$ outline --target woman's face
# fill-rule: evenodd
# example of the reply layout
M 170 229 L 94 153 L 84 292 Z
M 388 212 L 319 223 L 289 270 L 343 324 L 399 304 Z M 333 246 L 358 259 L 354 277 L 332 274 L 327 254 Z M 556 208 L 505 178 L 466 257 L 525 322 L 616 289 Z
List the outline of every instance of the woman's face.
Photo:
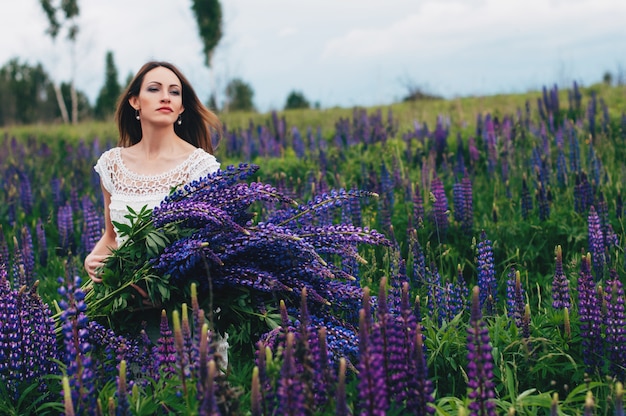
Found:
M 141 122 L 153 123 L 156 125 L 173 125 L 184 110 L 182 102 L 182 86 L 180 81 L 174 72 L 164 67 L 156 67 L 145 74 L 138 96 L 134 96 L 129 99 L 131 106 L 140 112 Z

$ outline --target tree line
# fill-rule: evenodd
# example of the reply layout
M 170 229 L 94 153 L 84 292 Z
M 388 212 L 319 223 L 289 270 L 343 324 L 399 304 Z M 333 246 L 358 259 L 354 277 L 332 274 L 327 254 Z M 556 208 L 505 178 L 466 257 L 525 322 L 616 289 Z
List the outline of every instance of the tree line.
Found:
M 67 123 L 76 123 L 80 120 L 91 119 L 105 120 L 111 116 L 114 111 L 117 100 L 123 88 L 119 81 L 119 73 L 115 65 L 113 51 L 107 51 L 105 59 L 105 80 L 93 105 L 85 93 L 76 89 L 74 83 L 73 68 L 67 69 L 70 76 L 69 81 L 56 83 L 47 72 L 41 63 L 30 64 L 15 57 L 6 62 L 0 69 L 0 126 L 24 124 L 62 122 Z M 213 111 L 255 111 L 253 87 L 241 78 L 234 78 L 228 82 L 224 91 L 225 98 L 222 108 L 218 108 L 216 101 L 216 92 L 212 60 L 214 51 L 222 36 L 222 10 L 219 0 L 192 0 L 191 7 L 195 15 L 199 35 L 203 44 L 204 62 L 210 71 L 211 95 L 206 103 Z M 76 21 L 80 11 L 78 0 L 66 0 L 59 2 L 52 0 L 38 0 L 48 22 L 48 27 L 44 32 L 54 40 L 63 32 L 71 52 L 74 47 L 80 29 Z M 292 91 L 287 98 L 284 109 L 309 108 L 310 104 L 304 95 L 298 91 Z M 124 83 L 131 81 L 129 76 Z

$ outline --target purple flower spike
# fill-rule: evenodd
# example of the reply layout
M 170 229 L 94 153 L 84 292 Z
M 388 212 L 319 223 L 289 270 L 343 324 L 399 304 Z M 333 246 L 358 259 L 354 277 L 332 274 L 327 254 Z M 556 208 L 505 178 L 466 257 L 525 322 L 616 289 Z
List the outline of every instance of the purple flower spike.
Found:
M 495 314 L 495 308 L 497 289 L 497 282 L 495 276 L 495 271 L 493 251 L 491 241 L 487 237 L 485 231 L 481 231 L 480 241 L 477 245 L 477 250 L 478 286 L 480 289 L 480 301 L 481 309 L 484 308 L 487 315 L 491 315 Z
M 493 382 L 493 360 L 488 329 L 482 317 L 479 294 L 479 288 L 475 286 L 472 292 L 472 300 L 471 315 L 468 330 L 467 344 L 468 352 L 467 356 L 468 360 L 468 366 L 467 371 L 469 392 L 468 397 L 470 401 L 469 407 L 470 415 L 492 416 L 496 416 L 495 390 L 495 386 Z
M 591 271 L 591 255 L 582 256 L 581 268 L 578 281 L 578 306 L 580 325 L 580 333 L 582 340 L 583 361 L 585 364 L 589 373 L 594 373 L 597 369 L 602 367 L 603 361 L 601 328 L 602 322 L 602 300 L 598 295 L 596 286 Z
M 606 262 L 606 250 L 604 236 L 601 225 L 600 218 L 593 205 L 589 208 L 588 221 L 588 239 L 589 249 L 591 253 L 593 262 L 593 267 L 596 276 L 596 280 L 602 279 Z
M 606 311 L 605 322 L 605 340 L 609 364 L 609 375 L 619 380 L 624 380 L 626 375 L 626 325 L 625 306 L 624 289 L 619 277 L 615 271 L 611 270 L 611 279 L 607 281 L 607 286 L 605 296 Z
M 555 271 L 553 279 L 552 288 L 553 303 L 552 304 L 553 308 L 558 309 L 570 308 L 570 301 L 569 282 L 563 271 L 563 266 L 562 249 L 559 244 L 556 248 L 556 252 Z
M 439 177 L 435 177 L 432 182 L 431 187 L 431 193 L 433 201 L 432 218 L 436 231 L 441 240 L 445 240 L 449 225 L 449 220 L 448 216 L 449 206 L 447 196 L 446 196 L 443 184 Z

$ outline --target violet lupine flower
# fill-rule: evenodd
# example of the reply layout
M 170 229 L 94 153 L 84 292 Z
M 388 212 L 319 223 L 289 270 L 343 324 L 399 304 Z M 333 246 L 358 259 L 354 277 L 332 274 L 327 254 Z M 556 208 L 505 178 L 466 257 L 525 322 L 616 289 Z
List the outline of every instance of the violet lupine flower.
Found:
M 389 402 L 403 402 L 408 398 L 407 393 L 408 380 L 413 377 L 409 361 L 413 341 L 406 336 L 407 327 L 402 316 L 389 309 L 386 300 L 386 278 L 381 280 L 378 300 L 377 321 L 372 325 L 368 343 L 372 355 L 381 357 L 382 373 L 384 377 Z
M 592 258 L 596 280 L 601 280 L 604 274 L 604 269 L 607 261 L 606 256 L 606 250 L 604 237 L 601 226 L 600 219 L 593 205 L 589 208 L 588 221 L 588 243 Z
M 497 136 L 495 130 L 493 119 L 489 113 L 485 119 L 485 128 L 483 133 L 483 137 L 486 148 L 487 154 L 488 172 L 491 177 L 495 174 L 495 168 L 497 164 Z
M 427 309 L 429 314 L 432 319 L 437 321 L 440 326 L 445 319 L 446 310 L 445 291 L 441 276 L 435 264 L 431 263 L 430 267 L 426 269 L 426 282 L 428 289 Z
M 574 189 L 575 211 L 580 214 L 584 214 L 589 210 L 590 206 L 594 204 L 593 189 L 591 185 L 588 180 L 587 176 L 585 172 L 579 172 L 576 176 L 576 181 Z
M 414 376 L 409 385 L 410 393 L 406 402 L 406 409 L 413 415 L 420 416 L 424 416 L 435 413 L 435 409 L 432 405 L 434 402 L 433 390 L 434 391 L 432 382 L 428 377 L 428 370 L 426 358 L 425 348 L 423 344 L 423 336 L 420 323 L 417 327 L 415 332 L 416 340 L 413 348 L 412 359 L 414 366 Z
M 347 416 L 352 415 L 346 401 L 346 383 L 345 379 L 346 375 L 346 360 L 343 356 L 339 361 L 338 378 L 336 387 L 335 400 L 336 405 L 335 408 L 336 416 Z
M 414 224 L 415 229 L 419 229 L 419 228 L 423 227 L 425 215 L 424 206 L 423 200 L 419 185 L 420 184 L 416 183 L 414 189 L 412 200 L 413 206 L 413 215 L 412 219 Z
M 39 219 L 38 217 L 36 225 L 36 230 L 38 253 L 38 259 L 43 268 L 47 266 L 48 253 L 48 249 L 47 240 L 43 223 L 40 217 Z M 2 260 L 2 256 L 0 253 L 0 261 Z
M 522 327 L 522 319 L 524 315 L 525 302 L 524 299 L 524 290 L 521 286 L 521 281 L 520 272 L 512 268 L 508 275 L 509 279 L 507 281 L 507 314 L 509 318 L 513 320 L 518 329 Z
M 101 237 L 103 230 L 103 225 L 100 214 L 97 211 L 94 204 L 88 196 L 84 196 L 81 200 L 81 203 L 83 215 L 83 223 L 81 239 L 83 253 L 89 253 Z
M 457 267 L 456 285 L 459 296 L 461 302 L 459 311 L 465 309 L 469 302 L 469 290 L 467 284 L 463 275 L 463 270 L 460 264 L 458 264 Z
M 130 403 L 128 398 L 127 383 L 126 375 L 127 365 L 126 361 L 122 360 L 119 365 L 119 373 L 117 377 L 117 401 L 116 416 L 127 416 L 132 414 L 131 412 Z
M 497 283 L 495 275 L 494 257 L 493 253 L 492 244 L 483 229 L 480 236 L 480 241 L 477 245 L 477 254 L 478 286 L 480 289 L 480 302 L 481 308 L 484 308 L 486 315 L 490 316 L 495 314 L 495 306 L 497 298 Z
M 92 347 L 88 340 L 88 334 L 87 325 L 89 321 L 86 312 L 85 293 L 81 288 L 81 279 L 77 275 L 71 282 L 65 282 L 64 278 L 59 278 L 59 283 L 67 285 L 59 287 L 59 294 L 63 297 L 59 304 L 62 311 L 60 318 L 64 347 L 63 363 L 67 366 L 66 371 L 72 391 L 71 391 L 74 408 L 83 411 L 96 408 L 96 388 L 95 363 L 91 357 Z
M 441 241 L 445 240 L 449 225 L 449 221 L 448 217 L 449 213 L 449 207 L 443 184 L 439 177 L 435 177 L 432 182 L 431 187 L 431 194 L 433 206 L 432 209 L 432 218 L 435 228 L 435 230 Z
M 22 259 L 24 267 L 25 279 L 25 283 L 27 286 L 31 286 L 35 279 L 35 258 L 33 242 L 32 235 L 28 227 L 24 226 L 21 230 L 21 251 Z
M 67 204 L 59 207 L 57 215 L 57 224 L 59 235 L 58 245 L 60 252 L 66 254 L 72 251 L 73 229 L 73 214 L 71 206 Z
M 468 328 L 467 345 L 468 352 L 467 356 L 468 362 L 467 372 L 468 380 L 468 394 L 470 415 L 475 416 L 497 416 L 495 398 L 495 386 L 493 380 L 493 360 L 489 334 L 486 324 L 482 318 L 479 288 L 475 286 L 472 292 L 472 303 L 470 320 Z
M 0 381 L 6 389 L 7 397 L 13 400 L 17 401 L 24 388 L 33 383 L 39 383 L 38 391 L 42 392 L 46 391 L 48 381 L 45 376 L 57 373 L 57 367 L 55 363 L 59 356 L 57 349 L 54 321 L 48 305 L 43 302 L 37 293 L 37 283 L 29 290 L 23 286 L 20 290 L 13 290 L 7 279 L 6 266 L 0 262 L 0 315 L 3 321 L 0 327 Z
M 422 248 L 418 240 L 416 229 L 411 229 L 409 236 L 409 242 L 411 250 L 413 265 L 412 269 L 413 273 L 411 282 L 413 287 L 417 289 L 421 288 L 426 282 L 426 259 Z
M 539 211 L 539 217 L 541 221 L 546 221 L 550 216 L 550 199 L 551 199 L 549 186 L 547 187 L 543 186 L 540 182 L 537 187 L 536 194 L 535 194 Z
M 557 245 L 555 252 L 555 270 L 552 285 L 553 308 L 558 309 L 570 308 L 570 301 L 569 282 L 563 270 L 563 266 L 562 249 L 560 245 Z
M 154 366 L 157 375 L 161 372 L 164 374 L 176 374 L 175 363 L 176 365 L 176 347 L 175 349 L 173 334 L 169 326 L 167 315 L 164 309 L 161 314 L 160 331 L 160 336 L 155 347 L 153 348 Z
M 598 296 L 596 285 L 593 277 L 591 273 L 591 256 L 589 253 L 582 258 L 578 282 L 578 309 L 580 325 L 580 333 L 582 340 L 583 361 L 586 366 L 589 373 L 593 373 L 598 369 L 602 367 L 603 361 L 603 355 L 601 330 L 602 320 L 602 301 Z
M 624 289 L 619 277 L 615 271 L 611 270 L 611 278 L 607 282 L 607 287 L 605 295 L 606 312 L 605 321 L 605 341 L 609 364 L 609 376 L 614 377 L 618 380 L 623 380 L 626 375 L 626 325 L 625 306 Z
M 30 180 L 28 176 L 25 172 L 18 171 L 19 185 L 19 195 L 22 209 L 26 215 L 31 215 L 33 208 L 33 198 Z
M 565 154 L 561 146 L 558 150 L 557 163 L 557 181 L 559 185 L 563 188 L 567 186 L 567 164 Z
M 365 309 L 361 309 L 359 323 L 359 361 L 357 365 L 357 370 L 359 371 L 358 392 L 358 404 L 361 414 L 384 416 L 388 409 L 388 398 L 384 372 L 383 359 L 379 354 L 374 352 L 370 342 L 370 329 L 368 326 L 368 320 Z
M 466 232 L 471 232 L 473 229 L 473 218 L 474 214 L 473 205 L 473 194 L 472 183 L 470 178 L 467 172 L 465 172 L 465 175 L 462 180 L 461 183 L 463 198 L 464 210 L 463 208 L 462 229 Z
M 302 383 L 298 375 L 298 371 L 296 366 L 295 351 L 295 334 L 288 332 L 286 338 L 286 344 L 283 357 L 283 362 L 277 389 L 277 394 L 278 406 L 277 413 L 283 415 L 302 415 L 307 414 L 307 410 L 305 406 L 305 397 Z

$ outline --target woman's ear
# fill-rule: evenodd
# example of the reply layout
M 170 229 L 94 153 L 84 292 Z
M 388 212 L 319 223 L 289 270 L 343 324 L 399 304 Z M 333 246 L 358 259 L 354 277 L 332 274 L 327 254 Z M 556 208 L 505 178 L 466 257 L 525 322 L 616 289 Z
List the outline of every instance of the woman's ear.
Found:
M 136 110 L 140 110 L 140 109 L 137 96 L 131 96 L 128 100 L 129 104 Z

